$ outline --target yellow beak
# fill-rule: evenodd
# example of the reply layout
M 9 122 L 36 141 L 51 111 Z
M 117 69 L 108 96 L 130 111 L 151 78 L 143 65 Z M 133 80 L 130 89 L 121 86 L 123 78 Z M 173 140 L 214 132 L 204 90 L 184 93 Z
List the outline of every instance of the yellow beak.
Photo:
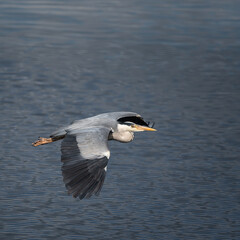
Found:
M 156 129 L 144 126 L 136 125 L 135 123 L 134 128 L 136 128 L 137 130 L 144 131 L 158 131 Z

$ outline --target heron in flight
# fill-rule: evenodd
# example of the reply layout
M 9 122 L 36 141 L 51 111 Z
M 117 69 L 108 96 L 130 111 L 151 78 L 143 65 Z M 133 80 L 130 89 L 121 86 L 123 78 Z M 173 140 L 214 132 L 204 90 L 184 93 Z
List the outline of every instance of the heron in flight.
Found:
M 39 138 L 35 143 L 34 141 L 33 146 L 37 146 L 50 143 L 58 140 L 63 139 L 61 146 L 61 161 L 63 162 L 62 169 L 63 180 L 68 191 L 74 197 L 85 198 L 90 198 L 93 194 L 98 195 L 102 188 L 106 174 L 108 161 L 110 156 L 110 152 L 108 146 L 108 140 L 114 140 L 125 143 L 132 141 L 134 137 L 134 132 L 147 131 L 157 131 L 151 127 L 149 122 L 145 122 L 139 114 L 131 112 L 110 112 L 83 119 L 74 121 L 72 124 L 60 128 L 51 134 L 49 138 Z

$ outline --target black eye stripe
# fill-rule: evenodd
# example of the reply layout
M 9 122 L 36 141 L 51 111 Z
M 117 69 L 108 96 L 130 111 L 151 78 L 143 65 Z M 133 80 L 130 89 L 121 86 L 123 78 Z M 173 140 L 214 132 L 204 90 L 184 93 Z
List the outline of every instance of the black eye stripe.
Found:
M 149 126 L 149 123 L 145 122 L 142 118 L 134 116 L 129 116 L 131 117 L 125 117 L 118 119 L 118 122 L 123 123 L 127 122 L 131 122 L 139 125 L 145 126 Z
M 133 126 L 135 124 L 132 122 L 121 122 L 122 124 L 130 126 Z

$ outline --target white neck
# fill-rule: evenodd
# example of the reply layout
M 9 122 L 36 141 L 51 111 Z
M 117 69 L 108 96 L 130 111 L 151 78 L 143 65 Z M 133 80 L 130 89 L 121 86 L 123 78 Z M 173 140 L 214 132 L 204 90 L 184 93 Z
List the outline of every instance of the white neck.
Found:
M 131 127 L 130 126 L 118 124 L 117 129 L 117 130 L 112 133 L 110 139 L 116 140 L 122 142 L 129 142 L 133 140 L 134 138 L 134 134 Z

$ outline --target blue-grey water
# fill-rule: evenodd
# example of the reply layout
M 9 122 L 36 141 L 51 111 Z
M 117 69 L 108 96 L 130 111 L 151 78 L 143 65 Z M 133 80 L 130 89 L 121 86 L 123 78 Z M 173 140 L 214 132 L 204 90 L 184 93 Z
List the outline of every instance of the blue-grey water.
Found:
M 214 239 L 218 240 L 240 239 L 240 13 L 240 2 L 235 0 L 169 1 L 116 0 L 112 1 L 102 0 L 1 0 L 0 5 L 0 139 L 0 239 L 185 239 Z M 110 142 L 111 154 L 107 176 L 100 196 L 80 201 L 67 195 L 61 176 L 60 142 L 34 148 L 30 144 L 40 136 L 47 136 L 58 127 L 75 120 L 105 112 L 126 110 L 139 113 L 147 120 L 154 121 L 157 132 L 138 133 L 132 143 L 125 144 Z

